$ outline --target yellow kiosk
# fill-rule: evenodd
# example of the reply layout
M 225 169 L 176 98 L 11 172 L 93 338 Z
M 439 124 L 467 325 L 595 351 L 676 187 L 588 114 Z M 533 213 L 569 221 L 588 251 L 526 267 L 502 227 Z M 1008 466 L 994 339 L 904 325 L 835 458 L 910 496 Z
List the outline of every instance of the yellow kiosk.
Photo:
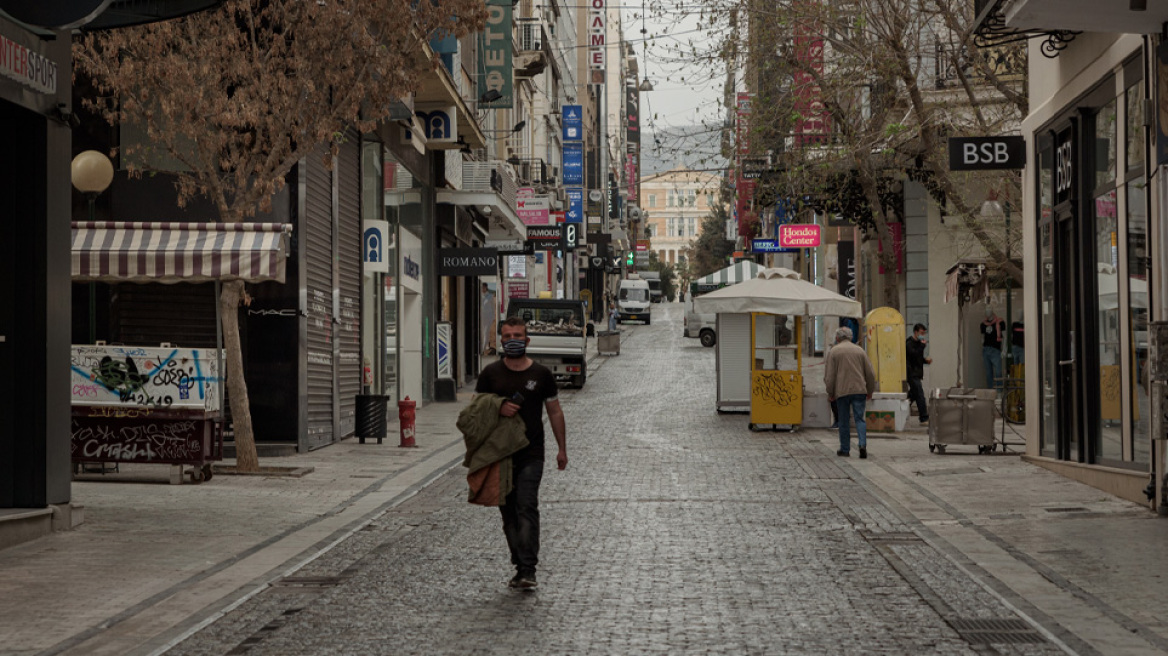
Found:
M 751 313 L 753 358 L 751 373 L 750 429 L 762 424 L 779 425 L 797 425 L 802 422 L 803 404 L 803 381 L 801 366 L 802 317 L 792 317 L 760 313 Z
M 863 315 L 860 303 L 803 280 L 798 273 L 784 268 L 765 269 L 755 278 L 694 298 L 694 312 L 705 314 L 717 314 L 718 340 L 716 344 L 718 397 L 716 407 L 719 413 L 749 405 L 751 431 L 766 424 L 777 430 L 781 426 L 794 427 L 802 423 L 804 393 L 802 368 L 803 316 L 841 316 L 859 318 Z
M 874 367 L 878 383 L 878 393 L 902 393 L 906 369 L 906 340 L 904 319 L 900 312 L 890 307 L 880 307 L 870 311 L 865 318 L 866 339 L 865 343 L 868 356 Z

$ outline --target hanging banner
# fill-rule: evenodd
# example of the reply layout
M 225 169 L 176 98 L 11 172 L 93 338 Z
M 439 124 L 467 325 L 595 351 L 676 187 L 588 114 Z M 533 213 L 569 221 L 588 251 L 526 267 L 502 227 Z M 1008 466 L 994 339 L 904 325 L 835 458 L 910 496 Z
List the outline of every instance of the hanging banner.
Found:
M 583 137 L 583 114 L 581 105 L 563 105 L 561 114 L 563 125 L 563 141 L 567 142 L 576 141 L 582 141 Z
M 839 241 L 837 245 L 838 269 L 837 273 L 838 293 L 855 301 L 857 297 L 856 282 L 855 241 Z
M 485 27 L 479 36 L 479 54 L 478 75 L 480 82 L 479 90 L 483 96 L 479 98 L 478 109 L 514 108 L 512 48 L 512 4 L 510 0 L 485 0 L 488 13 Z M 483 100 L 491 91 L 499 93 L 500 97 L 494 100 Z
M 582 143 L 576 143 L 571 142 L 563 144 L 563 185 L 584 185 L 584 152 Z
M 569 206 L 565 218 L 566 223 L 584 223 L 584 191 L 580 188 L 568 188 L 566 190 Z
M 796 146 L 822 144 L 827 142 L 830 127 L 829 116 L 822 99 L 822 92 L 816 80 L 824 73 L 824 49 L 823 40 L 819 35 L 820 31 L 819 26 L 802 21 L 796 21 L 794 28 L 794 55 L 799 64 L 792 76 L 792 90 L 795 100 L 795 111 L 799 116 L 794 127 Z

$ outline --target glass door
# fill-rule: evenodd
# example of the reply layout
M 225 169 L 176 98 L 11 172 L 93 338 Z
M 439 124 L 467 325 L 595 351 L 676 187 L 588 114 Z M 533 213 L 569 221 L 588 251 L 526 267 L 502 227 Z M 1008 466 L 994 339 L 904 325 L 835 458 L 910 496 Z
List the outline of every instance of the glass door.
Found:
M 1082 445 L 1080 435 L 1080 426 L 1076 419 L 1079 415 L 1076 391 L 1079 387 L 1079 364 L 1077 360 L 1077 340 L 1078 272 L 1075 263 L 1077 253 L 1074 224 L 1068 212 L 1060 215 L 1055 223 L 1055 276 L 1054 341 L 1056 376 L 1057 458 L 1065 460 L 1082 461 Z

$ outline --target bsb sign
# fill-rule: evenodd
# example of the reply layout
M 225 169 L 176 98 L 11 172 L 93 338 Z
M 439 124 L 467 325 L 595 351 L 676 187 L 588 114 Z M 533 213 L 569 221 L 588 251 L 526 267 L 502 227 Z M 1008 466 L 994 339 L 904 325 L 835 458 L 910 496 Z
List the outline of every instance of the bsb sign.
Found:
M 954 137 L 949 139 L 949 166 L 952 171 L 994 170 L 1012 170 L 1024 168 L 1026 161 L 1026 148 L 1024 136 L 999 136 L 997 137 Z

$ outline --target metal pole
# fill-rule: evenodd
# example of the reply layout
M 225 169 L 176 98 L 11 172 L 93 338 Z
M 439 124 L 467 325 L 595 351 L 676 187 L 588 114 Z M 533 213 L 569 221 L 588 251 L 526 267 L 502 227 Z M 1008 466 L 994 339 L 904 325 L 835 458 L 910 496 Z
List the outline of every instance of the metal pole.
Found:
M 217 370 L 216 381 L 218 392 L 218 401 L 220 405 L 220 413 L 222 413 L 224 397 L 223 390 L 223 381 L 225 377 L 223 358 L 223 341 L 221 317 L 221 281 L 216 279 L 214 283 L 215 305 L 216 347 Z
M 89 316 L 89 344 L 96 344 L 96 282 L 90 282 L 88 286 Z M 91 192 L 86 194 L 88 202 L 88 220 L 92 223 L 95 219 L 95 209 L 96 193 Z
M 1003 373 L 1003 379 L 1010 378 L 1010 367 L 1013 363 L 1012 344 L 1012 277 L 1006 276 L 1006 308 L 1007 338 L 1003 344 L 1003 360 L 1006 364 Z M 1011 259 L 1012 245 L 1010 231 L 1011 205 L 1007 200 L 1004 204 L 1004 209 L 1006 240 L 1006 257 L 1008 263 Z M 1003 396 L 1005 391 L 1005 381 L 1003 381 Z

